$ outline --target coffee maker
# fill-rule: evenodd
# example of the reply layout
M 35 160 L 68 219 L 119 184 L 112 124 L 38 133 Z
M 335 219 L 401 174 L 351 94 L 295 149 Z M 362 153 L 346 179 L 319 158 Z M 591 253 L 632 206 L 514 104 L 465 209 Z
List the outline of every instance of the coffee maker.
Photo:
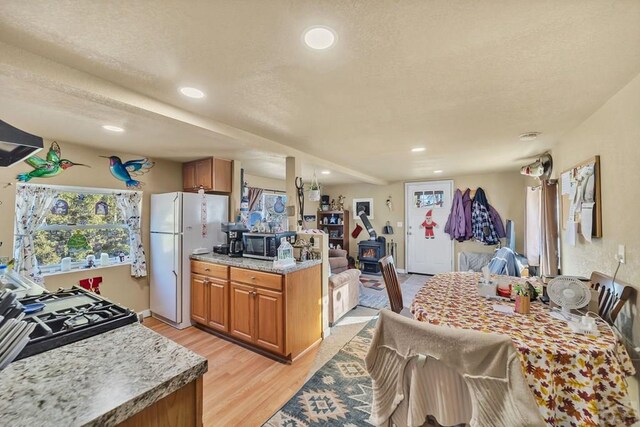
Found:
M 222 223 L 221 227 L 221 231 L 227 234 L 227 243 L 226 245 L 229 257 L 242 257 L 243 253 L 243 241 L 242 234 L 249 231 L 243 223 Z

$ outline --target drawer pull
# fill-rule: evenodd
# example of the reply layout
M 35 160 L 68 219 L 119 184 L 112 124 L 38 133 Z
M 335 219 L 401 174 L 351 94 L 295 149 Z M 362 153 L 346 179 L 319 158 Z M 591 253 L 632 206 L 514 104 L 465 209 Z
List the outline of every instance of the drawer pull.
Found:
M 250 279 L 252 280 L 256 280 L 256 277 L 255 276 L 251 276 Z
M 211 271 L 210 268 L 205 268 L 204 271 L 208 271 L 207 272 Z

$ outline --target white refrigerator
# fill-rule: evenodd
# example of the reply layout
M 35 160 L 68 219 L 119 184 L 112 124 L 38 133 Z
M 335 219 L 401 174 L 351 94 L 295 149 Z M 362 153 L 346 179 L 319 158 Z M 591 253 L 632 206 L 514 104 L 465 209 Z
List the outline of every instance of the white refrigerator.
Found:
M 196 193 L 175 192 L 151 195 L 150 242 L 150 310 L 153 316 L 177 328 L 181 329 L 191 326 L 190 315 L 190 256 L 195 248 L 205 248 L 211 252 L 214 246 L 226 242 L 226 236 L 221 230 L 221 222 L 228 222 L 228 197 L 217 195 L 200 195 Z M 203 236 L 202 217 L 206 217 L 206 234 Z

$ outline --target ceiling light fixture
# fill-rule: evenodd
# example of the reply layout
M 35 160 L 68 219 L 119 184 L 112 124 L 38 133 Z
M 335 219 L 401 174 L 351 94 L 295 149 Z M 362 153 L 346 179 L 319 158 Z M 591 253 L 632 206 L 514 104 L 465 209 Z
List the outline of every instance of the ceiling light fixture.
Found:
M 444 172 L 441 170 L 434 170 L 433 173 L 436 174 L 440 174 Z
M 415 147 L 417 148 L 412 148 L 411 151 L 414 152 L 422 152 L 426 150 L 426 148 L 424 147 Z
M 524 133 L 519 136 L 520 141 L 524 141 L 526 142 L 535 140 L 540 134 L 540 132 L 534 131 L 532 132 L 528 132 Z
M 122 127 L 111 125 L 103 125 L 102 128 L 108 131 L 113 132 L 119 133 L 124 132 L 124 129 Z
M 303 35 L 303 39 L 306 45 L 315 50 L 324 50 L 329 48 L 334 45 L 337 38 L 335 32 L 331 28 L 324 26 L 314 26 L 309 28 L 305 31 Z
M 320 172 L 322 173 L 321 174 L 325 175 L 329 175 L 331 172 L 328 170 L 324 170 Z
M 196 99 L 200 99 L 205 97 L 205 93 L 202 91 L 196 88 L 190 87 L 182 87 L 178 90 L 185 96 Z

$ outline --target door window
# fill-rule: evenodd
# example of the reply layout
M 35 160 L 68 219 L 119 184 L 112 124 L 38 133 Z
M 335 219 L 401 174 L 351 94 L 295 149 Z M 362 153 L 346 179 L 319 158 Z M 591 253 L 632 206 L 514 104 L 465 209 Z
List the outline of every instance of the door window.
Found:
M 442 191 L 415 191 L 414 194 L 414 203 L 417 208 L 431 207 L 430 208 L 436 207 L 440 208 L 444 206 L 445 201 L 444 192 Z

